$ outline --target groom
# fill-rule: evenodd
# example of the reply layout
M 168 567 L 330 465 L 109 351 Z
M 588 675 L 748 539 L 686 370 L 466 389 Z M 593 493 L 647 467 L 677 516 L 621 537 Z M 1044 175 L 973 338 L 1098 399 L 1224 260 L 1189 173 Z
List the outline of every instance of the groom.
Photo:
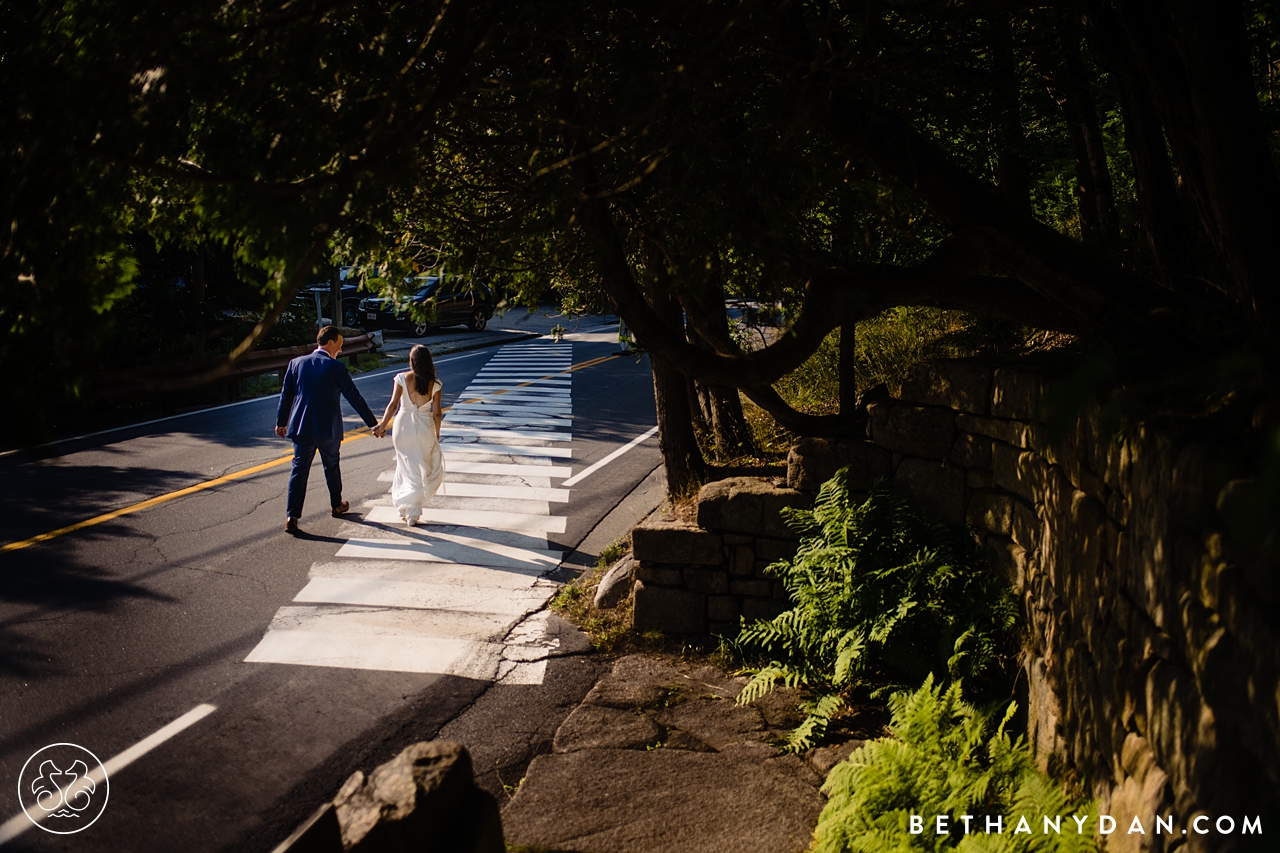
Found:
M 343 427 L 339 395 L 344 396 L 368 426 L 373 427 L 378 421 L 356 387 L 346 367 L 337 359 L 344 341 L 338 327 L 330 325 L 320 329 L 317 338 L 318 347 L 313 353 L 293 359 L 287 367 L 277 413 L 276 435 L 293 439 L 294 453 L 288 487 L 286 532 L 298 533 L 311 463 L 318 449 L 329 491 L 333 517 L 338 517 L 349 510 L 349 503 L 343 500 L 339 456 Z

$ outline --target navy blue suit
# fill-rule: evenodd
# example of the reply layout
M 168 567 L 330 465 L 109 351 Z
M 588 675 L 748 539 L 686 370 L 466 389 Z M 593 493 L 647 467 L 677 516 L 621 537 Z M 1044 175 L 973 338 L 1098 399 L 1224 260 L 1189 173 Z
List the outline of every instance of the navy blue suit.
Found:
M 342 487 L 339 463 L 339 452 L 343 431 L 340 396 L 344 396 L 369 427 L 378 422 L 356 387 L 345 365 L 318 347 L 313 353 L 293 359 L 286 370 L 277 413 L 277 426 L 286 428 L 286 435 L 294 441 L 293 465 L 288 487 L 287 513 L 289 518 L 300 519 L 312 460 L 318 449 L 330 494 L 331 506 L 337 508 L 342 502 Z

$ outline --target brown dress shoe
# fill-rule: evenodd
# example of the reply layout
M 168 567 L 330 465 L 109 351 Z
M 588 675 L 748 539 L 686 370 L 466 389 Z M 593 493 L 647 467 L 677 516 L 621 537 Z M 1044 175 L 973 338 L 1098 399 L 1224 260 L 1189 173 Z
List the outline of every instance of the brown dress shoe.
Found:
M 286 533 L 298 533 L 299 529 L 298 520 L 293 518 L 288 518 L 284 529 Z
M 332 516 L 336 518 L 341 516 L 349 511 L 349 502 L 344 501 L 340 504 L 332 508 L 331 512 Z

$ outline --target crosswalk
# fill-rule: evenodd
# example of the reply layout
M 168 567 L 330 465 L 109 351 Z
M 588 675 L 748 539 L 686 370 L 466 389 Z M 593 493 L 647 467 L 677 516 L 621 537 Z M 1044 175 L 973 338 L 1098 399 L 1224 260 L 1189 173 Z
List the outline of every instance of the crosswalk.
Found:
M 366 504 L 361 523 L 345 523 L 339 535 L 347 539 L 331 560 L 314 563 L 305 586 L 288 606 L 280 608 L 246 662 L 290 664 L 455 675 L 514 684 L 542 683 L 547 658 L 558 641 L 547 637 L 545 604 L 559 587 L 541 576 L 561 563 L 563 552 L 549 544 L 548 535 L 565 532 L 566 518 L 552 510 L 569 502 L 570 490 L 557 485 L 572 474 L 572 344 L 537 340 L 501 347 L 485 365 L 447 413 L 441 435 L 446 480 L 413 529 L 405 525 L 386 496 Z M 388 469 L 378 479 L 389 484 L 394 471 Z

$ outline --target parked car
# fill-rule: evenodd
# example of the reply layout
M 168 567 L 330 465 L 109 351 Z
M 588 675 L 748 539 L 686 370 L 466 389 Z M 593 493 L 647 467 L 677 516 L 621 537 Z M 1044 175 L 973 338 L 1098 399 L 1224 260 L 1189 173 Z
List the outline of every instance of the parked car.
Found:
M 413 294 L 398 303 L 384 297 L 370 297 L 359 302 L 359 325 L 369 329 L 402 329 L 410 332 L 415 336 L 423 336 L 429 328 L 464 324 L 474 331 L 482 331 L 494 314 L 494 301 L 492 293 L 483 283 L 458 276 L 446 276 L 443 281 L 435 275 L 416 280 L 421 283 Z M 413 316 L 413 308 L 420 308 L 419 319 Z
M 336 319 L 332 306 L 331 283 L 326 281 L 316 282 L 302 289 L 294 300 L 299 307 L 313 311 L 319 309 L 319 315 L 346 327 L 362 327 L 359 304 L 362 300 L 375 294 L 377 289 L 376 284 L 369 288 L 364 285 L 359 275 L 359 268 L 351 266 L 339 267 L 339 277 L 341 284 L 341 310 L 337 312 Z M 375 270 L 368 273 L 368 278 L 377 279 L 379 273 Z

